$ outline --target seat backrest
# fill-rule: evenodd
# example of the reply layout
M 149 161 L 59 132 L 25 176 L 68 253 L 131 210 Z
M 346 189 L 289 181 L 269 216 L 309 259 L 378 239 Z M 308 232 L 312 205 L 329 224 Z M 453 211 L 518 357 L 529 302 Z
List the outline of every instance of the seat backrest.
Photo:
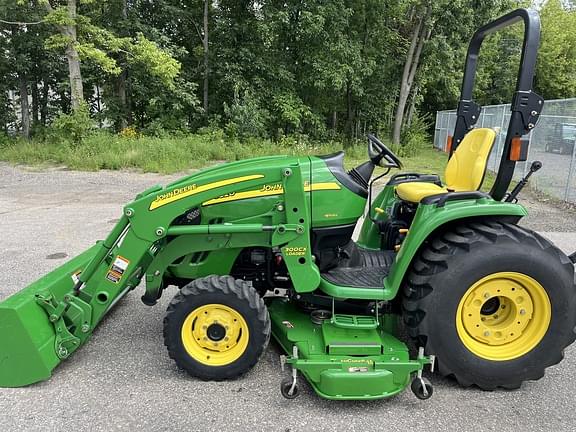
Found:
M 446 187 L 451 190 L 458 191 L 474 191 L 479 189 L 483 181 L 490 152 L 495 141 L 496 133 L 493 129 L 487 128 L 479 128 L 469 131 L 452 155 L 446 167 L 445 172 Z

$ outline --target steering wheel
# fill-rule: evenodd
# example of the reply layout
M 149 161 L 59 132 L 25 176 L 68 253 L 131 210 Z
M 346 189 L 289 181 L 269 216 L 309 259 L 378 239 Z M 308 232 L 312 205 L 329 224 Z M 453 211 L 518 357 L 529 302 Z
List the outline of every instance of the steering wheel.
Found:
M 402 163 L 398 157 L 384 144 L 375 136 L 371 134 L 368 134 L 368 151 L 370 159 L 374 164 L 382 167 L 389 168 L 402 168 Z

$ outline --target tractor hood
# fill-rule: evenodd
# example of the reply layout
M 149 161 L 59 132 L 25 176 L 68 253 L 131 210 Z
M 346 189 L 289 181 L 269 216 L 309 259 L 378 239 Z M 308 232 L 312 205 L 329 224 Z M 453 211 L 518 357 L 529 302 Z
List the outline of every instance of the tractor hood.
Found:
M 333 167 L 327 165 L 326 160 L 318 157 L 276 156 L 268 156 L 218 165 L 192 174 L 164 187 L 156 186 L 139 194 L 137 199 L 124 208 L 124 214 L 130 217 L 130 223 L 143 239 L 154 240 L 154 231 L 163 232 L 173 223 L 175 218 L 186 214 L 193 209 L 201 210 L 203 223 L 208 223 L 212 220 L 230 221 L 240 218 L 244 219 L 268 212 L 283 195 L 282 181 L 284 170 L 296 166 L 300 168 L 304 188 L 307 193 L 309 206 L 312 210 L 312 227 L 331 226 L 354 223 L 363 211 L 367 198 L 341 181 L 344 172 L 342 166 L 339 174 Z M 133 217 L 144 213 L 149 217 Z
M 309 157 L 298 157 L 282 155 L 276 155 L 274 156 L 267 156 L 225 163 L 213 166 L 199 171 L 165 186 L 164 189 L 168 190 L 182 184 L 187 183 L 192 180 L 199 181 L 210 178 L 211 179 L 215 176 L 224 178 L 228 176 L 233 177 L 237 172 L 253 171 L 255 172 L 268 165 L 277 165 L 279 161 L 282 165 L 300 163 L 303 167 L 309 165 Z

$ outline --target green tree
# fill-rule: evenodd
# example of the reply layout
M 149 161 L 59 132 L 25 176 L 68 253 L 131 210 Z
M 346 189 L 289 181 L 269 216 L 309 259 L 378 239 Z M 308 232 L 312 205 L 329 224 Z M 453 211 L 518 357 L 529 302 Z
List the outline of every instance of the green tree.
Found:
M 576 96 L 576 12 L 562 8 L 561 0 L 549 0 L 544 6 L 541 12 L 542 28 L 542 37 L 537 66 L 536 85 L 539 92 L 547 99 L 563 98 Z
M 75 110 L 81 106 L 84 100 L 84 86 L 81 67 L 81 61 L 92 63 L 105 73 L 114 76 L 122 73 L 122 68 L 117 59 L 118 53 L 126 53 L 129 63 L 141 65 L 147 68 L 149 74 L 162 80 L 167 86 L 172 85 L 180 70 L 180 64 L 156 44 L 144 37 L 140 32 L 130 37 L 118 35 L 102 26 L 94 25 L 92 18 L 100 13 L 102 6 L 108 7 L 113 1 L 96 3 L 91 0 L 36 0 L 12 2 L 8 0 L 1 0 L 5 10 L 11 12 L 11 16 L 25 16 L 24 23 L 15 25 L 26 28 L 42 23 L 54 32 L 45 39 L 45 47 L 64 53 L 68 66 L 71 107 Z M 10 39 L 16 39 L 19 34 L 13 32 Z M 26 24 L 32 18 L 39 21 Z

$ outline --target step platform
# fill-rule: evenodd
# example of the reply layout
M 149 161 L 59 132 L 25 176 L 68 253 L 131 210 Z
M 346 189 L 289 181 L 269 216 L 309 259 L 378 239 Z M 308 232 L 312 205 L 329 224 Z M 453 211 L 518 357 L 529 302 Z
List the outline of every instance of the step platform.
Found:
M 321 277 L 320 290 L 327 294 L 337 298 L 366 299 L 379 300 L 383 298 L 384 279 L 387 277 L 396 257 L 396 253 L 392 251 L 384 251 L 364 249 L 356 246 L 353 250 L 351 259 L 346 260 L 342 260 L 338 267 L 332 268 L 321 273 Z
M 335 319 L 329 318 L 323 321 L 312 320 L 310 314 L 284 299 L 275 298 L 271 301 L 268 308 L 272 322 L 272 334 L 288 355 L 285 359 L 285 364 L 302 374 L 320 396 L 327 399 L 344 400 L 356 400 L 379 399 L 395 395 L 405 389 L 412 380 L 412 376 L 422 370 L 425 364 L 429 364 L 430 360 L 426 357 L 410 360 L 407 346 L 389 332 L 395 327 L 396 315 L 383 315 L 378 318 L 365 316 L 339 315 Z
M 339 267 L 321 274 L 322 278 L 335 285 L 350 287 L 365 288 L 382 289 L 384 285 L 383 280 L 388 274 L 389 267 L 384 267 L 378 266 L 376 267 Z

